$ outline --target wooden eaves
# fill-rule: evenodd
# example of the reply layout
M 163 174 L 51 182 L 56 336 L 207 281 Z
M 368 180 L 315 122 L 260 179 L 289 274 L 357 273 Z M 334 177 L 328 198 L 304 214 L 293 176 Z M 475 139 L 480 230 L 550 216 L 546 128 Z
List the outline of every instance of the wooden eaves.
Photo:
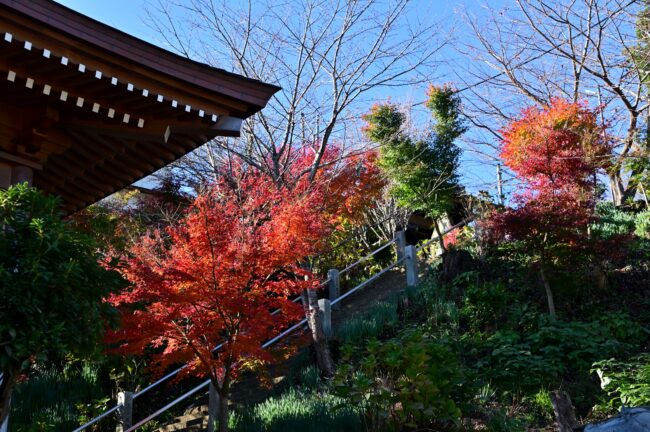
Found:
M 68 213 L 80 209 L 150 174 L 217 136 L 238 136 L 242 121 L 264 107 L 279 87 L 192 61 L 140 40 L 49 0 L 0 0 L 0 186 L 10 184 L 20 170 L 26 167 L 31 172 L 34 185 L 62 197 Z

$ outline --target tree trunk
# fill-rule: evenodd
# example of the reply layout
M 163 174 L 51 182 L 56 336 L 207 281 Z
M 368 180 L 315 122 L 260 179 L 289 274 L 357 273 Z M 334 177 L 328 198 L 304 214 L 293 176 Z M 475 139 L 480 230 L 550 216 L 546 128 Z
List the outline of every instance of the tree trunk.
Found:
M 438 237 L 438 239 L 441 250 L 442 253 L 446 252 L 446 249 L 444 244 L 444 240 L 438 224 L 437 218 L 434 222 L 434 227 L 436 234 Z
M 10 370 L 4 370 L 0 384 L 0 430 L 5 430 L 10 412 L 11 397 L 16 380 L 17 373 Z
M 574 428 L 580 426 L 576 419 L 574 409 L 569 395 L 566 391 L 558 390 L 550 393 L 550 397 L 556 418 L 559 430 L 559 432 L 573 432 Z
M 546 276 L 543 260 L 540 264 L 540 274 L 543 285 L 546 293 L 549 311 L 549 313 L 552 319 L 556 319 L 556 313 L 553 295 L 550 285 Z
M 307 321 L 311 330 L 318 367 L 326 378 L 331 378 L 334 374 L 334 365 L 328 342 L 322 327 L 322 319 L 318 305 L 317 292 L 314 288 L 303 291 L 302 298 L 304 309 L 305 307 Z
M 219 421 L 219 432 L 228 432 L 229 408 L 228 404 L 229 400 L 227 392 L 224 393 L 220 394 L 219 403 L 219 413 L 218 417 Z
M 612 199 L 615 206 L 619 206 L 624 203 L 625 195 L 625 189 L 621 178 L 618 172 L 609 175 L 611 194 L 612 192 Z

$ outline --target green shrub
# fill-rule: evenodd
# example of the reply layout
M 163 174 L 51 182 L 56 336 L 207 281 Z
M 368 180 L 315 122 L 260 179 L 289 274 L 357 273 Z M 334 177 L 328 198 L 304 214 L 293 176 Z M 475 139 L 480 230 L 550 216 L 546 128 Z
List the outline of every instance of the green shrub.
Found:
M 597 321 L 601 323 L 608 330 L 612 337 L 619 341 L 629 343 L 641 343 L 646 336 L 646 332 L 643 327 L 632 318 L 627 312 L 621 311 L 614 312 L 609 312 L 598 317 Z
M 626 361 L 619 361 L 612 359 L 602 361 L 594 363 L 592 372 L 597 373 L 601 382 L 601 386 L 607 393 L 609 397 L 606 403 L 608 407 L 618 409 L 623 405 L 628 406 L 637 406 L 650 405 L 650 354 L 645 353 Z
M 587 372 L 594 361 L 606 358 L 626 347 L 611 336 L 607 328 L 600 323 L 565 322 L 557 321 L 544 324 L 531 334 L 523 335 L 511 330 L 498 331 L 486 341 L 487 355 L 478 362 L 478 367 L 481 373 L 492 381 L 493 385 L 505 391 L 523 392 L 532 395 L 540 389 L 561 379 L 568 371 Z
M 460 365 L 454 354 L 446 347 L 428 338 L 419 331 L 409 330 L 386 342 L 372 341 L 364 348 L 357 348 L 347 345 L 342 350 L 345 363 L 341 364 L 334 380 L 337 394 L 343 397 L 353 406 L 361 406 L 365 411 L 367 424 L 371 430 L 401 430 L 405 427 L 412 428 L 432 424 L 453 424 L 459 421 L 461 413 L 457 403 L 462 391 L 463 376 Z
M 465 296 L 464 303 L 460 311 L 461 317 L 465 319 L 471 329 L 476 330 L 498 326 L 500 319 L 503 315 L 508 299 L 504 285 L 500 282 L 486 282 L 469 284 L 465 291 Z
M 343 399 L 325 392 L 310 391 L 292 388 L 280 396 L 271 398 L 259 404 L 234 413 L 231 417 L 229 429 L 238 432 L 342 432 L 363 430 L 360 412 L 355 406 L 345 406 Z
M 650 210 L 647 210 L 638 214 L 637 214 L 634 222 L 635 226 L 635 234 L 640 237 L 650 239 Z
M 591 225 L 591 231 L 598 237 L 604 239 L 609 239 L 621 235 L 627 235 L 635 230 L 635 218 L 634 214 L 626 212 L 616 208 L 612 202 L 599 202 L 596 207 L 596 213 L 597 221 Z

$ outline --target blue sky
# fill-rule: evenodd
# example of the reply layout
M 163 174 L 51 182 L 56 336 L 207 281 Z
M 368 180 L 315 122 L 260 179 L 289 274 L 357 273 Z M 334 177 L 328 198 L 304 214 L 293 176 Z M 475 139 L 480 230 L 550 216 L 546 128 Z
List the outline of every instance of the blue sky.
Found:
M 147 18 L 147 6 L 152 4 L 152 0 L 55 0 L 70 8 L 146 41 L 167 48 L 155 31 L 146 24 Z M 485 3 L 472 0 L 449 1 L 445 0 L 415 0 L 410 9 L 416 13 L 428 13 L 446 20 L 459 20 L 458 26 L 462 27 L 459 15 L 460 11 L 466 11 L 474 15 L 482 15 L 486 10 Z M 495 168 L 473 154 L 465 152 L 462 159 L 461 176 L 463 184 L 471 191 L 475 192 L 481 189 L 495 193 Z M 411 89 L 403 88 L 396 91 L 395 89 L 385 90 L 376 94 L 377 100 L 385 99 L 389 94 L 393 101 L 414 100 L 422 99 L 420 95 L 422 89 Z M 451 65 L 440 67 L 437 73 L 440 82 L 454 82 L 454 76 Z M 504 4 L 504 0 L 489 0 L 490 7 L 501 8 Z M 462 29 L 456 32 L 458 40 L 463 42 L 466 33 Z M 443 55 L 449 57 L 454 55 L 451 50 L 447 50 Z

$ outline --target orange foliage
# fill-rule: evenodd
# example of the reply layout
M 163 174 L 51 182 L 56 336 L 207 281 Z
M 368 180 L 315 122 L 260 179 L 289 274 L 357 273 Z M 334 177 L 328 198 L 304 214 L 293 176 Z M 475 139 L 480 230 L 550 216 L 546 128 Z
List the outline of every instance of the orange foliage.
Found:
M 589 177 L 598 168 L 603 168 L 607 166 L 611 151 L 604 125 L 599 124 L 596 112 L 588 109 L 585 105 L 571 102 L 558 98 L 552 100 L 550 105 L 542 107 L 531 107 L 523 111 L 520 118 L 510 123 L 502 132 L 501 156 L 507 166 L 534 189 L 574 187 L 589 181 Z
M 345 221 L 353 224 L 360 223 L 363 217 L 363 211 L 372 206 L 381 195 L 386 182 L 376 163 L 378 155 L 376 151 L 355 152 L 345 155 L 339 147 L 331 146 L 326 150 L 321 163 L 322 168 L 318 171 L 314 181 L 310 183 L 308 177 L 302 174 L 310 167 L 313 158 L 311 147 L 305 146 L 300 151 L 299 155 L 291 166 L 289 175 L 297 190 L 318 190 L 323 196 L 323 213 L 334 223 Z
M 157 231 L 143 238 L 125 258 L 122 273 L 132 284 L 130 289 L 109 298 L 109 302 L 121 310 L 122 328 L 109 334 L 108 339 L 118 352 L 141 354 L 145 348 L 151 348 L 154 370 L 160 373 L 169 365 L 186 362 L 190 365 L 182 373 L 209 377 L 221 385 L 220 391 L 227 392 L 228 384 L 247 363 L 272 361 L 269 351 L 261 349 L 262 343 L 299 318 L 303 309 L 287 299 L 315 286 L 315 276 L 297 266 L 301 260 L 318 252 L 332 227 L 321 217 L 326 189 L 314 188 L 308 194 L 298 189 L 278 188 L 274 182 L 264 175 L 242 170 L 237 181 L 222 181 L 194 201 L 181 221 L 163 231 Z M 210 351 L 222 341 L 225 346 L 215 354 Z M 272 314 L 274 309 L 280 309 L 282 313 Z

